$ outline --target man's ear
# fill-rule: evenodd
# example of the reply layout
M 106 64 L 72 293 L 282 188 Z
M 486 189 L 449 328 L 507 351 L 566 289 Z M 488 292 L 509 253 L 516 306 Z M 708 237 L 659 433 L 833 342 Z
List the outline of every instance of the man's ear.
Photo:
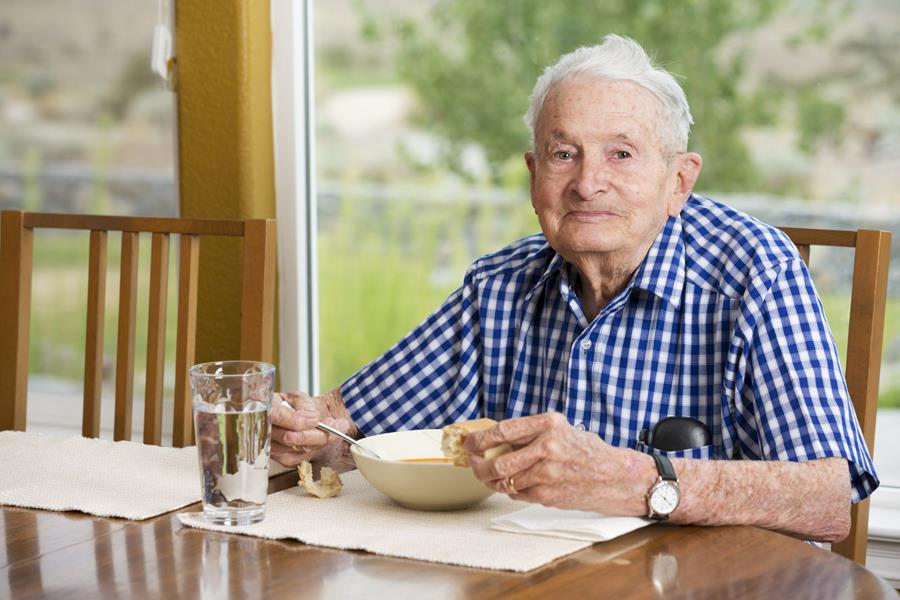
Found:
M 530 174 L 530 192 L 533 206 L 534 206 L 535 190 L 535 179 L 536 159 L 533 151 L 529 151 L 524 154 L 525 162 Z
M 676 162 L 673 167 L 674 186 L 669 195 L 667 211 L 670 216 L 677 216 L 680 212 L 691 193 L 702 169 L 702 157 L 698 154 L 691 151 L 678 155 L 672 160 Z

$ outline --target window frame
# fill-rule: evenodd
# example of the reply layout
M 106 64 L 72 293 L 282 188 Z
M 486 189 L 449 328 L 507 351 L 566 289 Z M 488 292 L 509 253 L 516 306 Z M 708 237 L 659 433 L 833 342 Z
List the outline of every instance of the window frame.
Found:
M 271 0 L 272 54 L 272 103 L 278 249 L 279 373 L 281 390 L 305 390 L 312 394 L 319 394 L 318 298 L 316 238 L 317 230 L 314 89 L 314 21 L 312 0 Z

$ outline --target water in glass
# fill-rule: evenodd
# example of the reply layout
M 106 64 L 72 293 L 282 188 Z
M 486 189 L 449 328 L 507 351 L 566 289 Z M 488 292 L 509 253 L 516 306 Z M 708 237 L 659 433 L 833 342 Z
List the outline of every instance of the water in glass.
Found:
M 271 381 L 252 382 L 230 379 L 220 371 L 218 379 L 214 376 L 205 382 L 192 371 L 192 381 L 195 385 L 193 402 L 196 436 L 200 462 L 203 510 L 207 520 L 217 524 L 242 525 L 258 522 L 264 518 L 268 476 L 271 422 L 270 417 L 271 395 Z

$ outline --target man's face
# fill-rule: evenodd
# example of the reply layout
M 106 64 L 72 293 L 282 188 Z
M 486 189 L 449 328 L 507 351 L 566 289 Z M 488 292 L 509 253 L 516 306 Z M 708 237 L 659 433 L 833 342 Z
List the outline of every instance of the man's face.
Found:
M 525 156 L 531 176 L 532 203 L 549 244 L 571 262 L 592 255 L 627 258 L 646 250 L 661 230 L 668 216 L 679 214 L 699 171 L 699 155 L 690 155 L 686 172 L 684 154 L 666 157 L 660 133 L 660 102 L 647 89 L 630 82 L 582 78 L 562 82 L 553 87 L 545 100 L 535 132 L 535 151 Z

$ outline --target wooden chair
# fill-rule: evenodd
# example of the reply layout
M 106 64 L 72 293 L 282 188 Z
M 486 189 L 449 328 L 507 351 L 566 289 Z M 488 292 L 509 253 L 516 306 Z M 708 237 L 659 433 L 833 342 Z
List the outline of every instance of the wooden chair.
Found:
M 179 447 L 192 444 L 193 431 L 188 368 L 194 363 L 198 288 L 198 264 L 200 237 L 219 236 L 243 238 L 243 262 L 240 358 L 271 362 L 273 354 L 275 267 L 275 221 L 266 219 L 226 220 L 100 216 L 3 211 L 0 223 L 0 333 L 0 430 L 25 430 L 26 416 L 33 235 L 34 228 L 46 228 L 90 231 L 90 240 L 82 434 L 87 437 L 99 437 L 103 354 L 103 338 L 107 259 L 107 232 L 122 231 L 115 397 L 114 440 L 131 439 L 139 233 L 152 233 L 149 292 L 148 342 L 143 443 L 161 444 L 163 380 L 170 236 L 178 233 L 180 240 L 173 445 Z
M 811 246 L 845 247 L 854 249 L 854 260 L 845 374 L 851 399 L 870 454 L 874 452 L 875 425 L 880 377 L 891 240 L 891 232 L 872 230 L 843 231 L 785 227 L 784 230 L 798 248 L 805 262 L 809 264 Z M 833 551 L 864 565 L 866 560 L 869 503 L 867 499 L 851 508 L 851 528 L 849 536 L 843 541 L 832 545 Z

